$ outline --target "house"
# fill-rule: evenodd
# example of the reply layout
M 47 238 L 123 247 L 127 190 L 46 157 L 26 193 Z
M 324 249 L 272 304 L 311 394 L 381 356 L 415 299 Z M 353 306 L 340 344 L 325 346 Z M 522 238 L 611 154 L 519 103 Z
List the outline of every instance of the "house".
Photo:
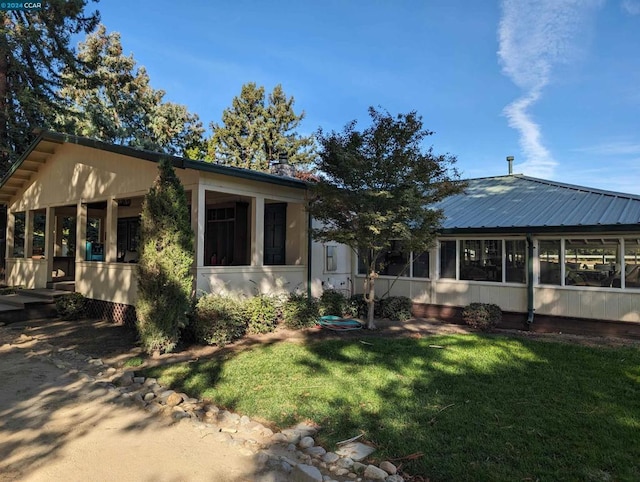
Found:
M 310 283 L 308 221 L 306 206 L 306 184 L 297 179 L 181 158 L 102 142 L 92 139 L 42 131 L 0 184 L 0 201 L 7 209 L 6 283 L 31 288 L 58 287 L 57 283 L 74 283 L 75 290 L 92 299 L 97 314 L 120 320 L 132 318 L 137 292 L 136 270 L 139 218 L 143 199 L 158 174 L 157 163 L 162 157 L 169 157 L 186 191 L 195 238 L 194 288 L 199 292 L 239 292 L 250 294 L 307 288 Z
M 584 328 L 592 320 L 628 323 L 617 331 L 633 328 L 640 333 L 640 285 L 640 196 L 611 192 L 512 174 L 505 176 L 471 179 L 465 192 L 445 199 L 437 207 L 444 209 L 445 219 L 434 248 L 418 256 L 403 251 L 399 241 L 385 256 L 383 273 L 376 283 L 376 293 L 408 296 L 416 303 L 416 313 L 448 317 L 470 302 L 496 303 L 520 326 L 523 321 L 558 329 L 560 319 L 571 320 Z M 361 278 L 363 273 L 356 271 L 355 278 Z
M 364 277 L 356 257 L 344 245 L 312 242 L 309 236 L 310 219 L 306 211 L 307 183 L 293 178 L 180 158 L 101 142 L 97 140 L 44 131 L 0 183 L 0 203 L 7 207 L 6 284 L 37 288 L 72 282 L 76 290 L 93 300 L 94 314 L 117 320 L 132 319 L 136 296 L 136 268 L 139 219 L 143 199 L 157 175 L 157 161 L 169 156 L 187 193 L 195 239 L 194 288 L 200 292 L 274 293 L 299 289 L 319 296 L 323 289 L 334 288 L 347 293 L 362 292 Z M 433 248 L 425 253 L 409 253 L 396 241 L 384 256 L 383 268 L 376 283 L 376 294 L 405 295 L 413 300 L 416 314 L 444 317 L 457 316 L 463 306 L 473 302 L 497 303 L 512 323 L 559 330 L 561 320 L 572 320 L 578 332 L 606 320 L 620 332 L 634 330 L 640 336 L 640 196 L 605 191 L 513 174 L 470 180 L 464 193 L 448 197 L 440 203 L 446 217 Z

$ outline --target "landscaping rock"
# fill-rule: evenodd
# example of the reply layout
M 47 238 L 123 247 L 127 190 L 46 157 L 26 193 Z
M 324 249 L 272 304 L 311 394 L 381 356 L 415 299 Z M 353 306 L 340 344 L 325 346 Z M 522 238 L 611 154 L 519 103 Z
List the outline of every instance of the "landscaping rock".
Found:
M 389 474 L 383 470 L 373 465 L 368 465 L 363 474 L 365 478 L 375 480 L 385 480 Z
M 179 394 L 174 392 L 167 397 L 165 401 L 166 404 L 171 407 L 174 407 L 181 404 L 183 401 L 183 397 Z
M 353 442 L 348 444 L 343 445 L 340 449 L 336 450 L 337 454 L 343 457 L 348 457 L 355 461 L 360 461 L 372 454 L 376 450 L 372 447 L 359 442 Z
M 300 448 L 304 449 L 312 447 L 316 444 L 313 438 L 308 436 L 306 436 L 302 438 L 298 444 Z
M 326 452 L 322 457 L 323 462 L 330 464 L 332 464 L 336 462 L 340 457 L 336 454 L 332 452 Z
M 291 480 L 295 482 L 323 482 L 323 478 L 322 474 L 319 469 L 310 465 L 298 464 L 293 469 L 291 473 Z
M 319 446 L 314 446 L 306 449 L 305 448 L 305 453 L 313 457 L 320 457 L 326 453 L 326 451 L 323 447 Z
M 395 465 L 387 461 L 382 461 L 384 462 L 380 463 L 379 467 L 386 472 L 391 475 L 395 475 L 397 473 L 397 469 Z
M 404 482 L 404 480 L 400 475 L 394 474 L 392 475 L 391 475 L 385 479 L 385 482 Z

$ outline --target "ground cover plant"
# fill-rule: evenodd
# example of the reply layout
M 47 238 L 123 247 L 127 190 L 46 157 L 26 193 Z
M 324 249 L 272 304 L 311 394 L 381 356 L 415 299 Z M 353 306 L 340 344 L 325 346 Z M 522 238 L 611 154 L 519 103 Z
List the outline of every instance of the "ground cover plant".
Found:
M 364 438 L 377 446 L 376 458 L 396 460 L 408 474 L 428 476 L 432 481 L 459 480 L 640 480 L 640 352 L 634 348 L 599 348 L 481 335 L 452 335 L 413 339 L 388 339 L 376 338 L 315 341 L 304 344 L 285 342 L 226 354 L 212 360 L 154 368 L 146 373 L 194 396 L 207 398 L 219 405 L 250 416 L 271 420 L 282 428 L 307 418 L 322 425 L 322 444 L 330 451 L 336 442 L 365 432 Z

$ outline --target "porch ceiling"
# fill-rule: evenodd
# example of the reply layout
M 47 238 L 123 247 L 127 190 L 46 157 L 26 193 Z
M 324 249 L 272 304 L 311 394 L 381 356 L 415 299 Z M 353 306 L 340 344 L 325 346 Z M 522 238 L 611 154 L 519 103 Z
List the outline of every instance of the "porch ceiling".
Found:
M 37 139 L 33 148 L 27 151 L 27 155 L 17 161 L 5 176 L 0 185 L 0 204 L 6 204 L 21 190 L 26 186 L 32 177 L 47 161 L 54 153 L 56 148 L 63 142 L 50 139 Z

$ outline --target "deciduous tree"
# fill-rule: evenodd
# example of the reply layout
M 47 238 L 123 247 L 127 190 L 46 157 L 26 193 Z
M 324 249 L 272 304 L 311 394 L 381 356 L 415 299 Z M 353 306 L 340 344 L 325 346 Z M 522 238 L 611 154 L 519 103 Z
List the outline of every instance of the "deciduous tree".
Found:
M 84 13 L 88 0 L 48 0 L 42 3 L 40 10 L 0 10 L 0 174 L 5 173 L 9 166 L 26 148 L 33 138 L 32 130 L 41 127 L 50 127 L 61 108 L 55 93 L 61 82 L 60 74 L 63 68 L 76 71 L 80 66 L 70 45 L 70 36 L 93 31 L 99 22 L 99 12 Z
M 455 156 L 434 154 L 432 146 L 425 150 L 423 143 L 433 132 L 423 129 L 422 118 L 415 112 L 395 116 L 370 108 L 371 126 L 361 131 L 356 130 L 356 121 L 349 123 L 342 133 L 318 134 L 320 149 L 318 165 L 319 177 L 312 185 L 312 195 L 309 207 L 310 213 L 320 224 L 311 232 L 318 241 L 335 241 L 346 245 L 359 255 L 365 266 L 364 298 L 368 305 L 368 328 L 375 328 L 374 320 L 375 284 L 381 254 L 388 251 L 393 240 L 401 240 L 404 248 L 420 254 L 430 248 L 443 218 L 443 212 L 433 205 L 447 196 L 460 192 L 464 187 L 454 166 L 456 160 Z

